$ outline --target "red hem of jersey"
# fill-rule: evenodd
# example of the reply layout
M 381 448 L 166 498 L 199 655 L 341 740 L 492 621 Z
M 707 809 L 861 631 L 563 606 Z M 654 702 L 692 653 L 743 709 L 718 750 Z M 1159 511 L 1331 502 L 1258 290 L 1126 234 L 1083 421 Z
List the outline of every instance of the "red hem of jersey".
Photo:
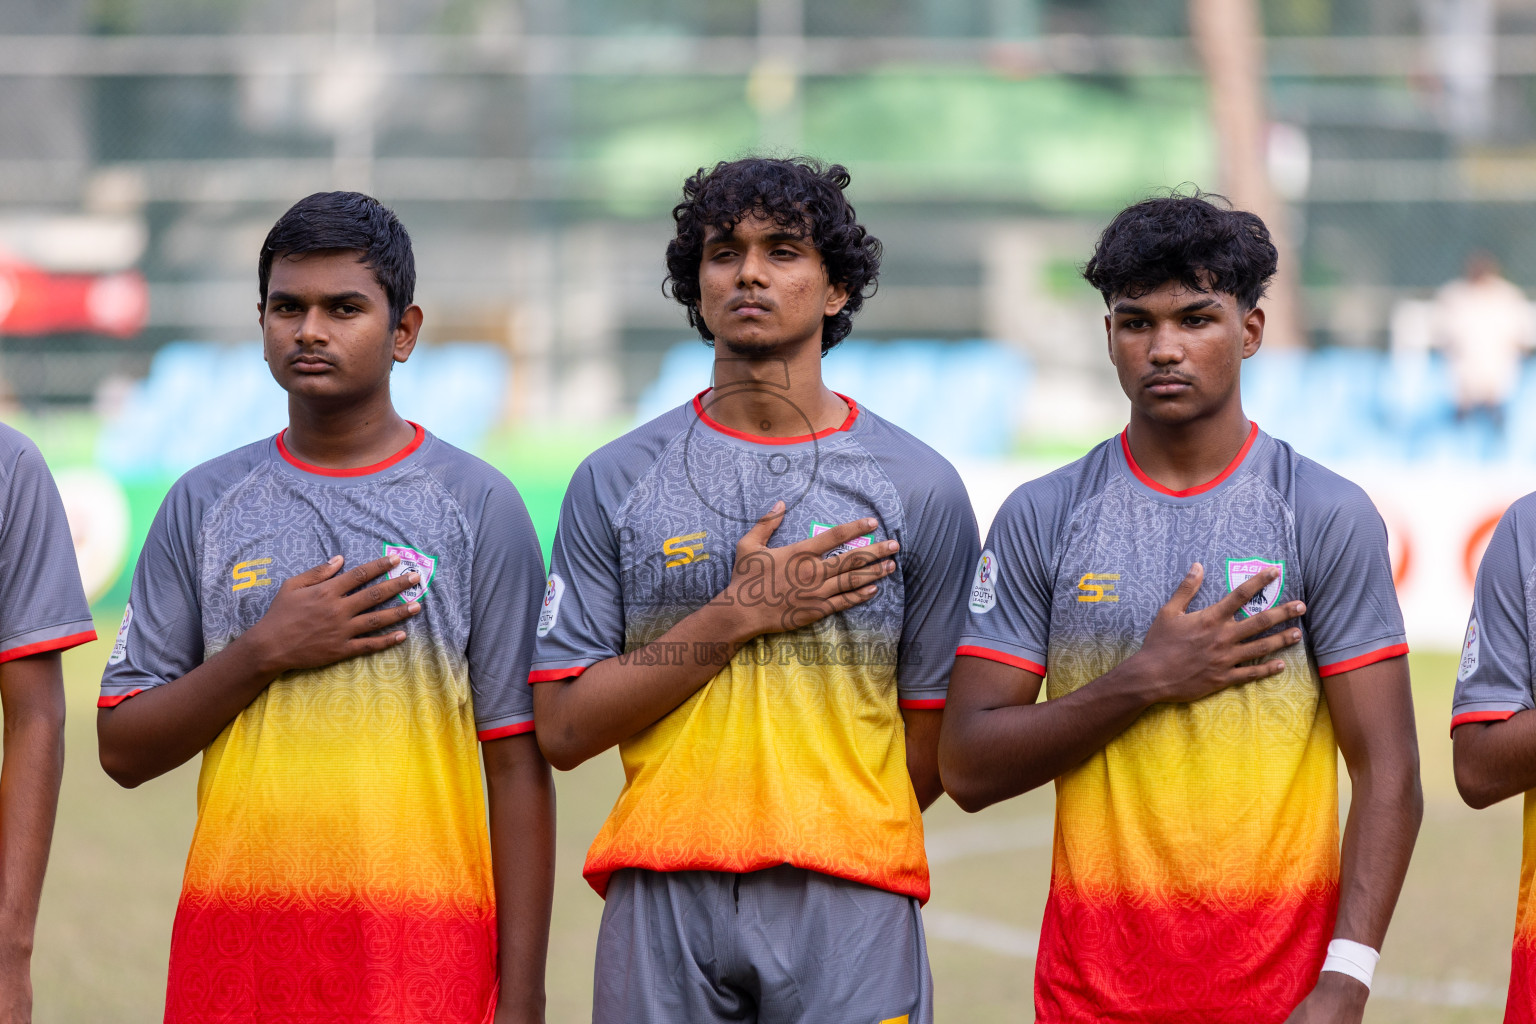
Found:
M 1479 711 L 1477 712 L 1468 712 L 1453 716 L 1450 726 L 1450 732 L 1454 734 L 1455 729 L 1461 725 L 1480 722 L 1506 721 L 1520 712 L 1514 711 Z
M 482 742 L 523 734 L 534 731 L 535 727 L 534 721 L 530 720 L 525 722 L 517 723 L 493 729 L 477 732 L 477 739 Z
M 64 650 L 99 639 L 95 629 L 49 640 L 40 641 L 19 647 L 0 653 L 0 663 L 3 663 L 40 653 Z
M 133 690 L 129 693 L 120 695 L 103 695 L 98 698 L 97 705 L 98 708 L 108 708 L 115 707 L 130 698 L 143 692 L 142 688 Z
M 943 709 L 946 703 L 946 699 L 898 699 L 898 708 L 905 709 L 924 710 Z
M 528 680 L 529 684 L 554 681 L 576 677 L 582 674 L 588 666 L 573 667 L 530 671 Z
M 1319 666 L 1318 671 L 1320 677 L 1325 678 L 1351 671 L 1381 661 L 1408 654 L 1409 650 L 1407 643 L 1402 643 L 1383 648 L 1340 662 Z
M 707 388 L 694 397 L 693 404 L 695 412 L 703 422 L 715 430 L 728 436 L 761 444 L 774 445 L 783 445 L 803 443 L 822 439 L 835 433 L 851 430 L 859 414 L 857 403 L 848 396 L 833 392 L 848 404 L 849 413 L 841 425 L 811 434 L 791 437 L 769 437 L 751 434 L 733 429 L 722 424 L 710 417 L 705 410 L 702 401 L 703 396 L 714 388 Z
M 1122 431 L 1120 437 L 1122 449 L 1128 465 L 1135 477 L 1142 483 L 1153 490 L 1166 495 L 1180 498 L 1197 495 L 1213 489 L 1232 475 L 1244 460 L 1258 435 L 1258 425 L 1250 420 L 1250 430 L 1246 439 L 1233 460 L 1214 478 L 1206 483 L 1182 490 L 1174 491 L 1157 482 L 1145 473 L 1139 466 L 1132 455 L 1128 440 L 1128 428 Z
M 1046 673 L 1046 667 L 1026 659 L 983 647 L 968 645 L 961 645 L 956 650 L 956 656 L 972 656 L 994 661 L 1029 671 L 1044 677 Z
M 423 443 L 425 434 L 423 426 L 407 420 L 416 430 L 415 436 L 406 446 L 380 462 L 368 466 L 352 468 L 329 468 L 316 466 L 299 460 L 288 449 L 283 439 L 287 428 L 276 435 L 276 445 L 280 454 L 284 460 L 296 467 L 313 474 L 332 477 L 352 477 L 368 475 L 381 471 L 397 463 L 410 455 Z

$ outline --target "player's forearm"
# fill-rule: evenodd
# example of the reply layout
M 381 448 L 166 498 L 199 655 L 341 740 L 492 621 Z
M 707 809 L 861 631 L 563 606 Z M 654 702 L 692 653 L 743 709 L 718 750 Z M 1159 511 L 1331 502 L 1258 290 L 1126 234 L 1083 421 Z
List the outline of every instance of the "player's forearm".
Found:
M 597 663 L 573 679 L 535 685 L 535 700 L 538 743 L 551 764 L 562 770 L 569 770 L 657 722 L 720 672 L 748 640 L 733 606 L 718 599 L 688 615 L 651 644 Z
M 497 905 L 499 993 L 496 1021 L 500 1024 L 543 1022 L 545 1007 L 545 977 L 554 874 L 555 838 L 555 795 L 549 767 L 531 734 L 492 741 L 484 745 L 493 872 Z
M 901 713 L 904 721 L 905 749 L 908 773 L 920 808 L 924 811 L 944 793 L 938 762 L 938 745 L 943 711 L 928 709 L 903 709 Z
M 1483 808 L 1536 787 L 1536 711 L 1521 711 L 1503 722 L 1474 722 L 1457 726 L 1454 735 L 1454 765 L 1457 787 L 1464 801 L 1474 808 Z
M 1334 936 L 1352 940 L 1380 950 L 1401 889 L 1422 819 L 1423 801 L 1416 756 L 1406 756 L 1372 764 L 1352 773 L 1351 804 L 1342 843 L 1340 879 L 1340 903 Z
M 124 787 L 132 788 L 182 765 L 208 746 L 281 672 L 263 645 L 247 633 L 181 678 L 133 696 L 114 707 L 99 709 L 97 722 L 100 761 L 107 774 Z
M 63 766 L 65 709 L 58 655 L 0 665 L 0 693 L 4 710 L 4 751 L 0 769 L 0 958 L 13 963 L 29 959 L 55 818 Z
M 944 788 L 963 809 L 975 811 L 1049 783 L 1082 763 L 1130 726 L 1153 701 L 1141 665 L 1128 661 L 1067 696 L 1039 703 L 985 707 L 956 702 L 953 676 L 939 756 Z M 957 658 L 954 677 L 977 669 L 962 663 L 978 659 Z

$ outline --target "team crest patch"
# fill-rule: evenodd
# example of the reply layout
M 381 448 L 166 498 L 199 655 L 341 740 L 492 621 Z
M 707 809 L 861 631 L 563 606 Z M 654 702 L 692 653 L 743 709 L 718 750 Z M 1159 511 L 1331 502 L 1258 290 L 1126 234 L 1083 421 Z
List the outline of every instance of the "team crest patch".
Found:
M 828 554 L 837 554 L 849 549 L 865 547 L 873 542 L 874 534 L 868 534 L 851 539 L 835 551 Z M 808 537 L 813 538 L 836 527 L 831 524 L 825 524 L 818 522 L 812 522 Z
M 989 549 L 983 552 L 979 561 L 970 594 L 969 603 L 970 610 L 975 613 L 987 613 L 996 605 L 996 589 L 1000 579 L 1000 566 L 994 553 Z
M 1244 582 L 1268 569 L 1279 569 L 1280 575 L 1244 605 L 1239 614 L 1246 619 L 1274 607 L 1283 590 L 1285 582 L 1285 561 L 1272 561 L 1256 558 L 1244 559 L 1228 559 L 1226 563 L 1228 589 L 1229 593 L 1241 586 Z
M 420 574 L 422 581 L 397 595 L 402 602 L 408 604 L 422 599 L 434 576 L 436 559 L 408 546 L 385 544 L 382 549 L 385 557 L 393 555 L 399 557 L 400 563 L 387 573 L 387 579 L 394 579 L 413 570 Z

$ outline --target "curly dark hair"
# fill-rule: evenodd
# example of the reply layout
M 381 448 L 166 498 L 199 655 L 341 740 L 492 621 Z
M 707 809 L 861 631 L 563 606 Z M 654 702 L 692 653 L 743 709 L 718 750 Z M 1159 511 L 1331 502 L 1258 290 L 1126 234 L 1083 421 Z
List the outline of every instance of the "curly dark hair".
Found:
M 1192 291 L 1216 291 L 1234 295 L 1245 310 L 1256 306 L 1277 269 L 1278 254 L 1265 223 L 1253 213 L 1234 209 L 1225 197 L 1195 189 L 1191 195 L 1176 190 L 1141 201 L 1121 211 L 1101 233 L 1092 255 L 1082 269 L 1082 276 L 1102 294 L 1107 306 L 1115 296 L 1139 297 L 1175 279 Z
M 360 253 L 358 261 L 370 267 L 389 300 L 391 331 L 395 328 L 412 302 L 416 275 L 411 239 L 393 212 L 371 197 L 357 192 L 340 191 L 312 194 L 293 205 L 272 227 L 259 254 L 258 279 L 261 301 L 264 307 L 274 259 L 323 251 L 352 250 Z
M 662 289 L 686 308 L 689 322 L 709 344 L 715 339 L 701 316 L 699 274 L 706 234 L 710 228 L 731 229 L 745 217 L 757 215 L 794 231 L 806 231 L 825 264 L 830 282 L 847 287 L 848 301 L 836 315 L 824 318 L 821 346 L 823 354 L 848 337 L 853 318 L 875 290 L 882 254 L 882 244 L 859 223 L 844 193 L 851 179 L 846 167 L 805 158 L 782 159 L 751 157 L 699 169 L 683 185 L 683 200 L 672 209 L 677 233 L 666 249 L 667 276 Z

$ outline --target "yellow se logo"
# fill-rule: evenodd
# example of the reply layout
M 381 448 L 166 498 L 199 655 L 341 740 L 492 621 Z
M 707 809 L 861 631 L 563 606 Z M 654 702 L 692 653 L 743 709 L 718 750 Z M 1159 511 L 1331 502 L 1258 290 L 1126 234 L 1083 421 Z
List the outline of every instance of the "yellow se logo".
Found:
M 669 568 L 709 559 L 708 553 L 700 553 L 708 531 L 701 531 L 695 533 L 669 538 L 663 541 L 663 554 L 669 557 L 664 566 Z
M 235 592 L 254 587 L 268 586 L 273 582 L 267 575 L 268 571 L 267 567 L 272 563 L 272 558 L 267 557 L 238 563 L 232 569 L 233 584 L 231 590 Z
M 1119 602 L 1115 582 L 1121 578 L 1119 574 L 1084 573 L 1076 587 L 1080 592 L 1077 601 L 1082 603 Z

